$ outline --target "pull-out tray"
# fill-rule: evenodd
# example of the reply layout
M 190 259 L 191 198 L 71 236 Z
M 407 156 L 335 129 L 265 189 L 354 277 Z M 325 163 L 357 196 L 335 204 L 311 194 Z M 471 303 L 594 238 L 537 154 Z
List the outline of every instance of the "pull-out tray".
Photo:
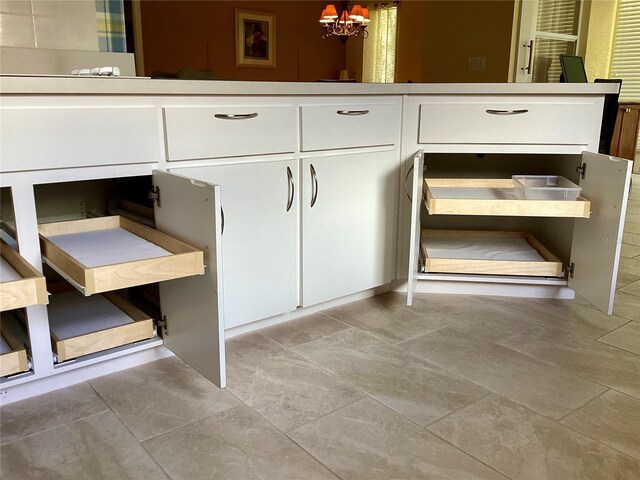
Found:
M 40 304 L 48 304 L 48 297 L 46 287 L 46 281 L 43 275 L 28 263 L 19 253 L 4 242 L 0 240 L 0 311 L 5 311 Z
M 432 230 L 431 230 L 421 230 L 421 247 L 427 273 L 452 273 L 529 276 L 561 277 L 563 273 L 562 262 L 550 252 L 530 234 L 522 232 Z
M 26 333 L 20 321 L 10 312 L 2 313 L 1 325 L 0 348 L 0 376 L 4 377 L 27 371 L 29 370 L 29 364 L 25 348 L 23 337 L 26 337 Z
M 430 215 L 471 215 L 504 216 L 559 217 L 590 218 L 590 201 L 582 197 L 572 200 L 526 200 L 514 198 L 514 185 L 512 179 L 425 179 L 423 191 L 427 208 Z
M 39 225 L 42 253 L 46 262 L 67 279 L 86 296 L 97 293 L 190 276 L 204 273 L 203 252 L 161 232 L 119 216 L 104 217 Z
M 64 361 L 154 337 L 154 326 L 151 318 L 117 294 L 113 292 L 86 298 L 76 291 L 71 291 L 62 294 L 52 295 L 49 307 L 49 324 L 53 348 L 58 357 L 58 361 Z

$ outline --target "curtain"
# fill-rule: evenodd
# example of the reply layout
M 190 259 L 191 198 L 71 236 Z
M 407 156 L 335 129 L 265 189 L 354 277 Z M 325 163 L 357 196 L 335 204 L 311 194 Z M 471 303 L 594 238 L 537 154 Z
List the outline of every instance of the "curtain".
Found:
M 97 28 L 99 46 L 99 50 L 103 52 L 126 52 L 126 39 L 124 9 L 123 0 L 95 0 L 96 6 Z
M 369 32 L 369 36 L 364 40 L 363 63 L 363 82 L 382 83 L 393 83 L 395 79 L 396 57 L 397 19 L 397 6 L 387 6 L 374 9 L 370 9 L 370 15 L 371 21 L 368 28 Z

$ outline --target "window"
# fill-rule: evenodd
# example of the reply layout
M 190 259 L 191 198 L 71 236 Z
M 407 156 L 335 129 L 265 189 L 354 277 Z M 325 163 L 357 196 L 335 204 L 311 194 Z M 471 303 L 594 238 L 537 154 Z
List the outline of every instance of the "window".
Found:
M 387 6 L 383 4 L 373 8 L 370 12 L 369 37 L 364 40 L 363 63 L 363 81 L 377 83 L 393 83 L 395 79 L 396 55 L 397 23 L 397 5 Z
M 623 82 L 620 98 L 620 102 L 640 102 L 640 0 L 619 0 L 618 13 L 616 23 L 612 56 L 610 70 L 610 75 L 615 78 L 621 78 Z
M 575 55 L 577 51 L 582 2 L 578 0 L 523 0 L 522 5 L 520 28 L 518 60 L 518 69 L 516 73 L 516 81 L 523 82 L 558 82 L 560 77 L 561 69 L 559 62 L 559 54 Z

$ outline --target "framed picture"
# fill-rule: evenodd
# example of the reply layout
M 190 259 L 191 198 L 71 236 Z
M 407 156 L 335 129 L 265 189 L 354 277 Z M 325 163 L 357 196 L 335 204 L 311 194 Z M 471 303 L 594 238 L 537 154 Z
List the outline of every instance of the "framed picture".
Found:
M 276 24 L 276 16 L 272 13 L 247 11 L 235 9 L 236 25 L 236 66 L 245 67 L 258 67 L 275 68 L 276 64 L 275 58 L 276 50 L 276 34 L 275 30 Z

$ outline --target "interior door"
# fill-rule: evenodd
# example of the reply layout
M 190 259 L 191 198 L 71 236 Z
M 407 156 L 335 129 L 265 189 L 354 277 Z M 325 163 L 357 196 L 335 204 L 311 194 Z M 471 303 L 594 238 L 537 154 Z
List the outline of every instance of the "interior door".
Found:
M 219 250 L 221 230 L 220 206 L 220 188 L 215 185 L 197 181 L 162 171 L 153 171 L 153 185 L 159 189 L 160 202 L 155 202 L 154 210 L 157 229 L 204 251 L 205 275 L 184 278 L 160 283 L 160 298 L 162 314 L 167 317 L 167 330 L 163 335 L 164 345 L 197 371 L 221 388 L 226 384 L 225 367 L 224 327 L 221 256 Z
M 412 305 L 413 298 L 418 279 L 418 273 L 420 254 L 420 243 L 421 227 L 420 218 L 421 208 L 423 201 L 423 189 L 424 151 L 420 149 L 413 158 L 413 166 L 411 206 L 411 218 L 408 273 L 407 284 L 407 305 Z
M 222 255 L 224 270 L 224 305 L 226 329 L 295 310 L 298 305 L 299 290 L 298 255 L 298 201 L 296 197 L 298 184 L 297 160 L 276 161 L 182 168 L 178 171 L 189 177 L 217 184 L 221 189 L 221 204 L 225 218 L 222 240 Z
M 568 285 L 576 292 L 602 311 L 612 314 L 620 253 L 630 184 L 632 161 L 586 152 L 582 156 L 582 161 L 585 166 L 585 176 L 580 182 L 582 189 L 581 195 L 591 201 L 591 216 L 587 219 L 576 219 L 574 229 L 572 244 L 571 261 L 574 265 L 573 277 L 568 279 Z

